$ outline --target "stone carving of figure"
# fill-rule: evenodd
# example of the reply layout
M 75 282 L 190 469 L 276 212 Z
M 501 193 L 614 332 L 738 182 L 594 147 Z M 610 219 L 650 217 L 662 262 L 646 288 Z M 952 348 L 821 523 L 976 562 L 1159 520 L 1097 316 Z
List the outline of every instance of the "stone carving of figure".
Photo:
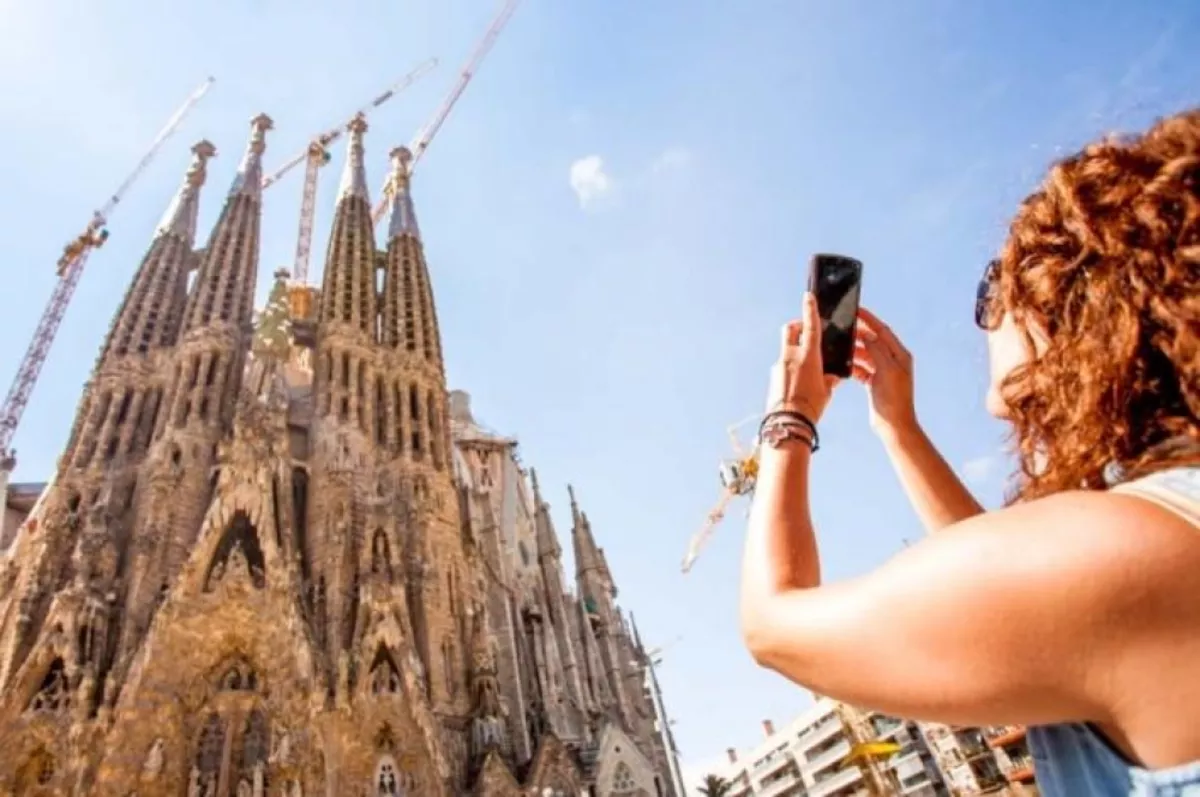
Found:
M 287 732 L 280 734 L 272 759 L 274 763 L 285 765 L 290 764 L 290 736 Z
M 255 764 L 253 775 L 253 784 L 252 797 L 266 797 L 265 786 L 265 777 L 264 764 L 260 761 Z
M 143 767 L 143 771 L 146 776 L 150 778 L 155 778 L 161 771 L 164 763 L 163 756 L 163 740 L 159 737 L 153 743 L 148 753 Z
M 350 677 L 350 665 L 349 656 L 346 651 L 340 651 L 337 662 L 337 679 L 339 693 L 344 694 L 348 693 Z
M 249 781 L 241 779 L 238 784 L 236 791 L 236 797 L 253 797 L 252 791 L 252 787 Z
M 194 766 L 190 769 L 187 797 L 201 797 L 200 773 L 198 767 Z

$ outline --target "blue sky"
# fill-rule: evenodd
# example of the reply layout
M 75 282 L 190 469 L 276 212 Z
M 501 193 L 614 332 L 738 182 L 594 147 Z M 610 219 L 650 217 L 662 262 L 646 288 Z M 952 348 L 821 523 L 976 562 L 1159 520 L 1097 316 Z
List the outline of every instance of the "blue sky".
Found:
M 1200 8 L 1185 0 L 1038 2 L 695 0 L 526 1 L 421 165 L 414 190 L 439 307 L 452 386 L 467 388 L 484 423 L 520 438 L 525 461 L 536 466 L 562 533 L 567 530 L 566 482 L 573 482 L 649 644 L 671 644 L 661 675 L 686 765 L 699 773 L 727 747 L 754 743 L 763 717 L 784 721 L 808 702 L 807 695 L 752 664 L 736 633 L 736 587 L 743 509 L 736 510 L 686 580 L 677 573 L 684 546 L 717 496 L 716 463 L 726 451 L 724 427 L 760 408 L 780 324 L 796 311 L 809 253 L 841 250 L 866 262 L 865 302 L 897 328 L 917 357 L 919 409 L 935 439 L 990 503 L 999 500 L 1005 472 L 1003 429 L 983 415 L 984 348 L 969 319 L 978 268 L 999 245 L 1009 213 L 1054 155 L 1112 128 L 1134 128 L 1197 99 Z M 219 0 L 188 8 L 142 1 L 0 0 L 0 149 L 4 154 L 0 231 L 4 288 L 0 293 L 0 377 L 5 388 L 51 288 L 60 249 L 121 180 L 169 114 L 210 73 L 219 82 L 111 220 L 112 238 L 92 259 L 18 436 L 19 480 L 44 479 L 65 439 L 79 392 L 119 299 L 187 162 L 187 146 L 204 136 L 218 144 L 200 222 L 211 226 L 257 111 L 275 117 L 266 163 L 278 163 L 428 56 L 441 57 L 442 67 L 373 116 L 367 141 L 370 182 L 383 180 L 388 148 L 407 141 L 436 106 L 495 7 L 481 0 L 348 0 L 338 5 L 310 0 Z M 826 416 L 815 472 L 815 511 L 827 578 L 844 577 L 875 566 L 919 530 L 866 423 L 862 391 L 847 385 Z M 266 200 L 260 289 L 294 251 L 299 173 L 272 188 Z M 323 179 L 313 263 L 319 270 L 342 151 Z

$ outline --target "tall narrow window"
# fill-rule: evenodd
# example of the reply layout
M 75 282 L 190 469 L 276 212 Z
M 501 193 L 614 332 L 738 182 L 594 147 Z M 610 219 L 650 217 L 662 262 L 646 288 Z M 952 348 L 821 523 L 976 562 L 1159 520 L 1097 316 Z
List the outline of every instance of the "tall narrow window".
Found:
M 197 789 L 194 793 L 216 795 L 219 784 L 225 749 L 225 725 L 216 713 L 210 713 L 197 741 L 192 779 Z
M 404 418 L 404 403 L 402 399 L 402 392 L 399 383 L 393 384 L 393 400 L 392 404 L 395 414 L 393 420 L 395 432 L 396 446 L 397 454 L 403 454 L 405 447 Z
M 364 431 L 368 430 L 369 418 L 367 417 L 366 404 L 367 400 L 366 377 L 366 362 L 358 358 L 356 362 L 357 379 L 356 404 L 359 427 Z
M 419 396 L 416 385 L 411 385 L 409 392 L 409 403 L 411 427 L 411 447 L 413 459 L 419 462 L 423 457 L 422 430 L 422 420 Z
M 443 465 L 441 455 L 439 421 L 437 409 L 434 398 L 434 393 L 431 389 L 427 394 L 426 413 L 431 457 L 435 468 L 441 470 Z
M 387 416 L 386 395 L 384 381 L 381 376 L 376 376 L 375 417 L 375 433 L 376 441 L 380 446 L 385 446 L 387 442 Z

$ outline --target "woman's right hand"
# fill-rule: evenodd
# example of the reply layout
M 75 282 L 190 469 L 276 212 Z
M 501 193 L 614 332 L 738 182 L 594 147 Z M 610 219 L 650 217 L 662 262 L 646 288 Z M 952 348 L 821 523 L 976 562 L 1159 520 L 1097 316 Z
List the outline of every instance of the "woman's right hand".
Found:
M 860 307 L 856 328 L 856 338 L 852 376 L 866 386 L 869 398 L 871 426 L 879 433 L 892 433 L 903 432 L 915 427 L 917 423 L 915 410 L 913 380 L 913 358 L 892 330 L 881 320 L 867 309 Z

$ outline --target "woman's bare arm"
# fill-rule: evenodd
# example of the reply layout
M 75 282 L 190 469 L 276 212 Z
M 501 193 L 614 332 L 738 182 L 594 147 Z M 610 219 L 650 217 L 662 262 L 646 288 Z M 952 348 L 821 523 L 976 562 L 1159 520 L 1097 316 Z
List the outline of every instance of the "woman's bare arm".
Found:
M 1197 562 L 1193 530 L 1171 528 L 1172 522 L 1134 498 L 1096 494 L 1066 494 L 976 517 L 953 526 L 955 533 L 931 536 L 865 577 L 822 587 L 808 508 L 808 453 L 799 443 L 777 450 L 765 448 L 745 547 L 741 612 L 744 638 L 756 661 L 819 693 L 899 715 L 969 725 L 1091 720 L 1108 723 L 1130 684 L 1130 651 L 1156 649 L 1196 620 L 1195 600 L 1187 618 L 1179 610 L 1179 591 Z
M 853 374 L 867 389 L 871 410 L 871 423 L 878 433 L 910 501 L 927 530 L 932 533 L 985 511 L 939 453 L 918 422 L 914 402 L 914 359 L 890 327 L 866 308 L 859 309 Z
M 879 434 L 889 458 L 914 509 L 929 533 L 936 533 L 954 524 L 983 513 L 984 509 L 941 455 L 917 422 L 898 429 L 886 428 L 880 430 Z

